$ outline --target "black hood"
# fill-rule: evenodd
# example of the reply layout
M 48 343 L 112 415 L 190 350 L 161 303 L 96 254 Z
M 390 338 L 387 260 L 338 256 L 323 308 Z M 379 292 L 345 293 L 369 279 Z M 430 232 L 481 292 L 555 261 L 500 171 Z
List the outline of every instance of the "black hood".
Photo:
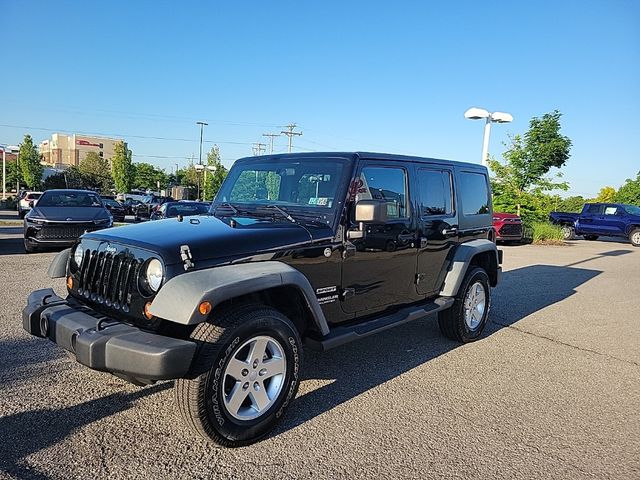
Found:
M 35 205 L 28 216 L 35 218 L 42 218 L 51 221 L 58 221 L 62 222 L 67 221 L 86 221 L 88 222 L 96 220 L 105 219 L 109 217 L 108 211 L 103 207 L 61 207 L 57 206 L 47 207 L 42 207 Z
M 181 222 L 174 218 L 112 228 L 86 234 L 82 238 L 121 244 L 145 249 L 159 254 L 167 265 L 181 262 L 180 249 L 181 245 L 188 245 L 195 263 L 222 258 L 231 260 L 243 256 L 252 256 L 265 252 L 283 249 L 298 248 L 311 242 L 312 236 L 306 228 L 296 223 L 268 218 L 250 218 L 244 217 L 222 218 L 206 215 L 185 217 Z

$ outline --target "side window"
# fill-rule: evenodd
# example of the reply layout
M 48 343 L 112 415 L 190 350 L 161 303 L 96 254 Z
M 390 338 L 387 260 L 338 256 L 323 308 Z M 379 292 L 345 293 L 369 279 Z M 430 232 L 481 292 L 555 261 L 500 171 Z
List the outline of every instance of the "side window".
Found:
M 592 204 L 589 204 L 585 213 L 592 215 L 598 215 L 602 213 L 602 205 Z
M 420 212 L 421 216 L 428 216 L 443 215 L 452 213 L 451 177 L 450 172 L 440 170 L 418 169 L 418 184 L 420 200 Z
M 387 204 L 387 215 L 389 219 L 405 218 L 408 216 L 407 207 L 407 189 L 406 172 L 404 169 L 395 167 L 375 167 L 371 166 L 363 168 L 360 177 L 360 185 L 357 192 L 356 201 L 360 200 L 369 199 L 384 200 Z
M 617 207 L 613 206 L 606 206 L 604 211 L 604 215 L 616 215 L 618 210 Z
M 462 199 L 462 207 L 464 215 L 476 215 L 489 213 L 489 199 L 486 175 L 478 173 L 462 172 L 460 175 L 460 182 L 459 186 Z

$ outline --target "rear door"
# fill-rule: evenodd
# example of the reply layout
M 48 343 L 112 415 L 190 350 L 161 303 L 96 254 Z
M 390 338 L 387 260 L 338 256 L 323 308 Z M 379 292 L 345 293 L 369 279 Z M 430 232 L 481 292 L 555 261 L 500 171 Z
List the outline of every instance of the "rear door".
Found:
M 419 294 L 428 296 L 436 293 L 440 289 L 448 267 L 447 257 L 458 241 L 458 224 L 453 197 L 454 185 L 453 171 L 450 167 L 434 165 L 428 165 L 422 166 L 418 164 L 416 168 L 416 215 L 418 222 L 418 252 L 416 282 L 416 289 Z
M 578 219 L 578 230 L 579 234 L 605 234 L 601 231 L 600 220 L 603 214 L 604 205 L 600 204 L 586 204 Z

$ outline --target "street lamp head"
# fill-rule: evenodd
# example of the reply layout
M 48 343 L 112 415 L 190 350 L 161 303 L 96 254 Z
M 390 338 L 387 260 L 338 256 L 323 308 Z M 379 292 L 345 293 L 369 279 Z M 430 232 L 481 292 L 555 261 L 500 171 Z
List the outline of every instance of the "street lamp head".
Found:
M 465 118 L 475 120 L 488 118 L 492 115 L 486 110 L 481 108 L 473 107 L 467 110 L 464 114 Z
M 513 117 L 511 114 L 503 112 L 493 112 L 490 117 L 492 122 L 499 123 L 509 123 L 513 121 Z

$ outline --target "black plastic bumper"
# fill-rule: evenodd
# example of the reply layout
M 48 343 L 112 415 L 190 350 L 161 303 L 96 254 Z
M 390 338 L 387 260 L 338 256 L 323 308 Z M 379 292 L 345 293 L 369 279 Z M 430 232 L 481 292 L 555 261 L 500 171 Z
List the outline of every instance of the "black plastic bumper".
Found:
M 157 380 L 181 378 L 189 371 L 196 347 L 194 342 L 174 338 L 146 332 L 136 327 L 109 319 L 99 319 L 86 313 L 86 309 L 56 295 L 51 288 L 32 292 L 23 311 L 23 326 L 26 331 L 33 335 L 51 340 L 61 347 L 75 355 L 78 362 L 92 369 L 109 372 L 136 383 L 149 383 Z

